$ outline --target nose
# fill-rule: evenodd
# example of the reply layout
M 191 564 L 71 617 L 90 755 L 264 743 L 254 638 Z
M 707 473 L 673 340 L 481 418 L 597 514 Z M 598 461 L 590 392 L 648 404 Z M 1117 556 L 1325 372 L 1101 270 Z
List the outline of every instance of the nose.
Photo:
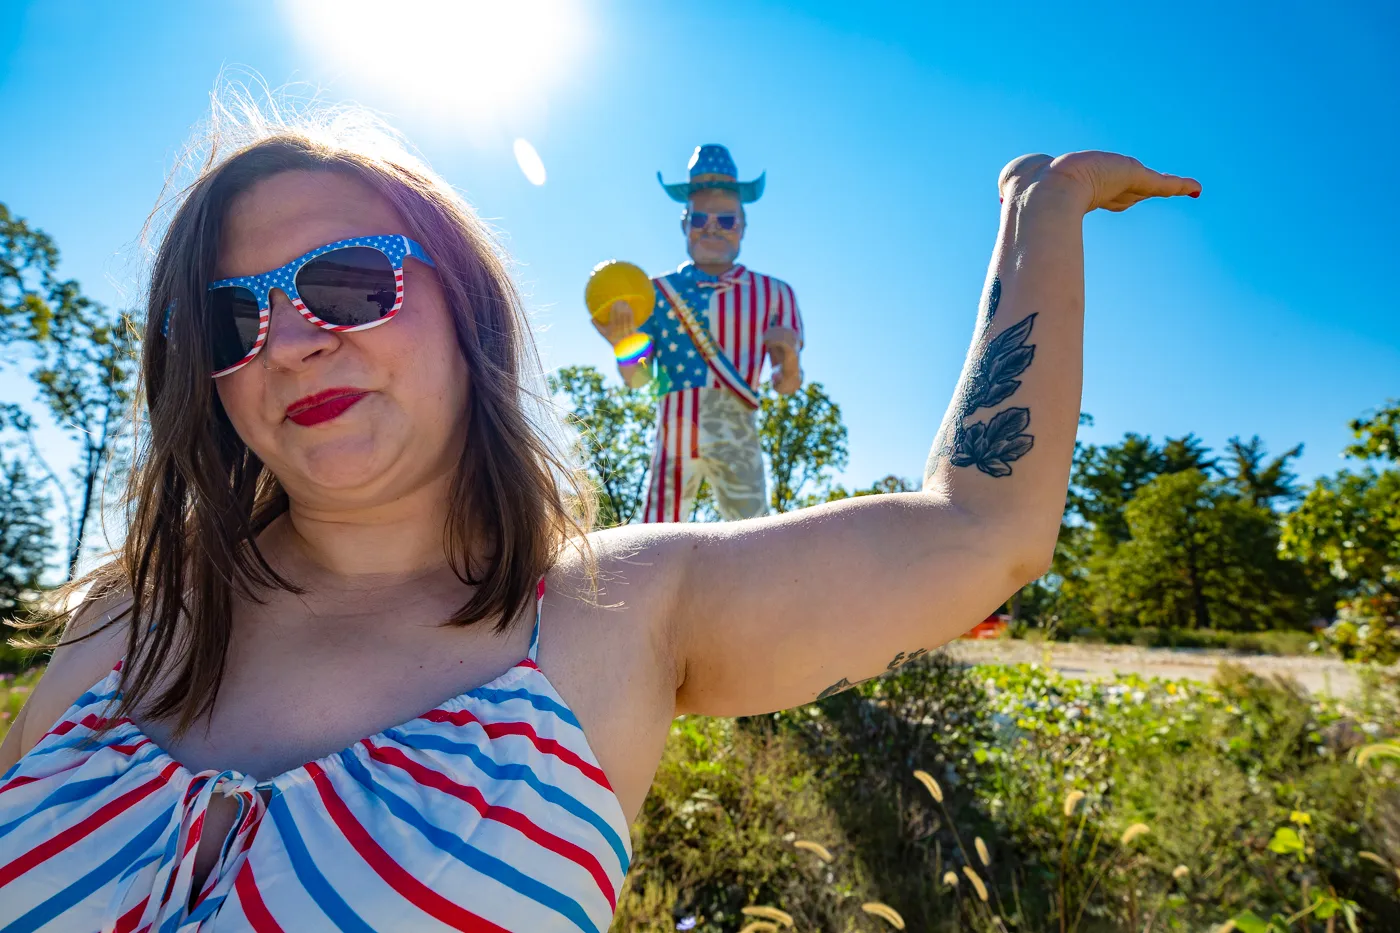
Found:
M 269 330 L 262 353 L 265 357 L 263 366 L 291 370 L 301 369 L 316 358 L 334 351 L 340 345 L 341 339 L 335 332 L 324 329 L 308 321 L 296 308 L 289 297 L 278 288 L 270 293 L 270 311 Z

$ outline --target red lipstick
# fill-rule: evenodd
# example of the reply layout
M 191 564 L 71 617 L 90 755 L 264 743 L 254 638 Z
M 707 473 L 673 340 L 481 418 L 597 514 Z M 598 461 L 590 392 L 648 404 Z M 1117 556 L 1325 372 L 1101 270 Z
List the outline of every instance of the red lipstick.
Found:
M 311 426 L 334 419 L 368 394 L 366 391 L 351 387 L 335 387 L 297 400 L 286 408 L 286 418 L 301 426 Z

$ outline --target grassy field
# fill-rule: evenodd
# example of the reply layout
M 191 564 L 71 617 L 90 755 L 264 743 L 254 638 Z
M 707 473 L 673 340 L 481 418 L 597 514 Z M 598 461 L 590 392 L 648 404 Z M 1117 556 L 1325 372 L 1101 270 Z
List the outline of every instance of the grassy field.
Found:
M 853 933 L 857 931 L 1183 931 L 1216 930 L 1232 918 L 1238 930 L 1344 930 L 1400 930 L 1400 770 L 1393 761 L 1354 762 L 1354 749 L 1400 732 L 1400 683 L 1377 676 L 1350 706 L 1313 698 L 1286 682 L 1268 682 L 1227 666 L 1212 684 L 1122 678 L 1106 683 L 1067 680 L 1034 665 L 959 667 L 938 655 L 820 703 L 770 716 L 733 720 L 678 718 L 654 785 L 633 831 L 637 852 L 612 930 L 770 933 L 783 929 Z M 38 674 L 0 675 L 0 733 L 9 726 Z

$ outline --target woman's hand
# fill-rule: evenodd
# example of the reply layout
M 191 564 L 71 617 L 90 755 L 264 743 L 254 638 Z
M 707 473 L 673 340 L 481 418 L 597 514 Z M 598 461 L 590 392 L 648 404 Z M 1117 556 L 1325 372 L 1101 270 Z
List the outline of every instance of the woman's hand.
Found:
M 1191 178 L 1161 173 L 1148 168 L 1134 158 L 1104 151 L 1082 151 L 1062 155 L 1056 158 L 1041 154 L 1023 156 L 1008 163 L 1000 173 L 998 185 L 1002 198 L 1030 198 L 1035 190 L 1052 190 L 1068 196 L 1084 214 L 1098 208 L 1119 212 L 1147 198 L 1185 195 L 1198 198 L 1201 190 L 1200 183 Z

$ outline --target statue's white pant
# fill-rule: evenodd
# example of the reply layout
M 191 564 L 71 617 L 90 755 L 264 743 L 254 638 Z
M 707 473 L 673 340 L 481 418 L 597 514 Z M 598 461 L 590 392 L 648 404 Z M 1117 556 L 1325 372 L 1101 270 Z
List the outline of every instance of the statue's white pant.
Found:
M 722 388 L 688 388 L 667 393 L 659 400 L 656 435 L 643 522 L 688 522 L 702 479 L 712 491 L 718 512 L 725 521 L 753 517 L 767 513 L 766 483 L 755 413 L 730 391 Z

